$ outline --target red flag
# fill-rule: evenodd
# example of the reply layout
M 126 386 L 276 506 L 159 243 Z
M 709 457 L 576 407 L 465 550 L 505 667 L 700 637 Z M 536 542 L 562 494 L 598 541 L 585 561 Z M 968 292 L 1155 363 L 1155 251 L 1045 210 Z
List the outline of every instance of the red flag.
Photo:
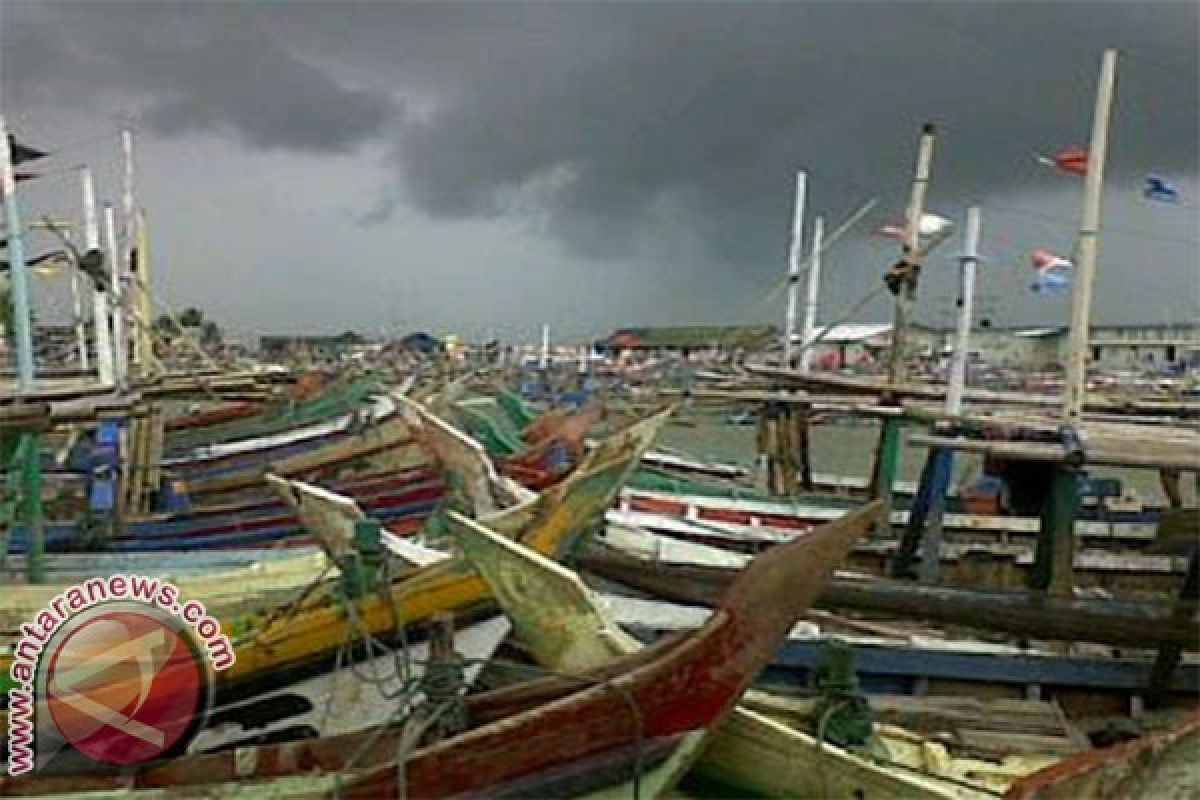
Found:
M 1085 149 L 1077 145 L 1071 145 L 1061 150 L 1052 158 L 1040 155 L 1035 155 L 1036 160 L 1047 166 L 1053 167 L 1063 172 L 1078 175 L 1085 175 L 1087 171 L 1088 154 Z

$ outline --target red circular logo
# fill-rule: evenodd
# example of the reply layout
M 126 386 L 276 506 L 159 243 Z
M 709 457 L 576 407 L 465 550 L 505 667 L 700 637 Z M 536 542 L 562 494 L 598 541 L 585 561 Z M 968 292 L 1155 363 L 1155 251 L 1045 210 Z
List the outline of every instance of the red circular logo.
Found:
M 93 607 L 71 621 L 50 654 L 44 687 L 51 718 L 66 742 L 94 760 L 117 764 L 131 764 L 158 757 L 177 743 L 206 709 L 207 675 L 204 664 L 184 626 L 177 620 L 151 607 L 130 607 L 122 605 Z

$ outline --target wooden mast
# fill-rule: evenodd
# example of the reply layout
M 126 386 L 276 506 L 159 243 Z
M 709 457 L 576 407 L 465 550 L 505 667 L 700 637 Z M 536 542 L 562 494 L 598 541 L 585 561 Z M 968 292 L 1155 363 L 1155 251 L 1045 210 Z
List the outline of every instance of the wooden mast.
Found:
M 904 259 L 906 270 L 896 295 L 894 327 L 892 334 L 892 346 L 889 362 L 889 382 L 893 384 L 905 383 L 907 376 L 907 345 L 908 331 L 915 303 L 920 254 L 920 224 L 923 214 L 935 139 L 935 126 L 930 122 L 923 126 L 919 147 L 917 164 L 907 213 L 906 234 L 904 246 Z
M 96 347 L 97 372 L 99 381 L 102 385 L 112 386 L 115 382 L 115 373 L 108 294 L 97 285 L 93 292 L 93 324 Z M 100 251 L 100 229 L 97 212 L 94 180 L 90 167 L 84 166 L 80 169 L 84 227 L 84 252 Z
M 805 312 L 802 331 L 802 351 L 800 355 L 800 368 L 802 372 L 809 372 L 811 368 L 813 348 L 812 344 L 815 338 L 816 331 L 821 267 L 821 253 L 824 235 L 824 216 L 817 216 L 814 222 L 813 237 L 807 277 Z
M 1095 270 L 1109 120 L 1115 84 L 1116 51 L 1108 48 L 1103 54 L 1095 101 L 1077 253 L 1076 282 L 1073 297 L 1066 369 L 1066 382 L 1062 409 L 1064 442 L 1077 449 L 1082 441 L 1075 427 L 1082 421 L 1086 390 L 1086 368 L 1092 294 Z M 1078 510 L 1078 466 L 1060 461 L 1055 466 L 1041 521 L 1032 582 L 1034 588 L 1044 588 L 1057 595 L 1069 595 L 1072 591 L 1075 542 L 1074 525 Z
M 962 413 L 966 380 L 967 362 L 969 358 L 969 340 L 972 319 L 981 223 L 979 206 L 971 206 L 967 212 L 964 251 L 960 259 L 960 289 L 957 303 L 958 311 L 955 345 L 951 364 L 945 410 L 949 415 L 957 416 Z
M 32 339 L 32 327 L 28 273 L 24 243 L 24 233 L 17 202 L 15 177 L 10 135 L 4 118 L 0 115 L 0 139 L 4 140 L 0 148 L 0 180 L 5 208 L 12 291 L 14 339 L 16 345 L 18 389 L 22 393 L 31 393 L 35 387 L 35 372 Z
M 904 383 L 907 377 L 907 361 L 908 330 L 915 303 L 919 264 L 922 253 L 920 247 L 920 226 L 930 172 L 935 138 L 935 125 L 927 122 L 922 128 L 915 174 L 907 214 L 906 235 L 902 260 L 894 268 L 887 278 L 898 277 L 889 363 L 888 382 L 892 387 Z M 900 446 L 899 437 L 899 420 L 890 417 L 883 422 L 874 469 L 873 495 L 884 501 L 885 511 L 877 520 L 877 534 L 882 537 L 891 536 L 891 515 L 893 487 L 898 466 Z
M 792 364 L 796 323 L 800 266 L 802 258 L 802 242 L 806 195 L 806 172 L 798 171 L 796 175 L 794 212 L 789 254 L 788 290 L 785 320 L 783 351 L 783 368 L 790 368 Z
M 127 388 L 127 379 L 128 351 L 125 324 L 124 304 L 126 294 L 116 232 L 115 213 L 111 204 L 105 203 L 104 208 L 105 234 L 110 267 L 110 294 L 112 311 L 114 366 L 114 375 L 116 382 L 122 389 Z
M 965 392 L 967 367 L 981 224 L 979 206 L 971 206 L 967 212 L 964 247 L 960 262 L 960 281 L 955 348 L 952 358 L 945 408 L 948 417 L 957 417 L 963 413 L 963 397 Z M 952 478 L 954 466 L 954 453 L 951 448 L 932 448 L 927 457 L 929 485 L 926 489 L 928 520 L 925 524 L 924 545 L 918 578 L 924 583 L 935 584 L 939 581 L 946 495 Z M 921 535 L 918 527 L 915 535 Z
M 1074 424 L 1081 422 L 1086 391 L 1086 367 L 1093 284 L 1095 272 L 1110 113 L 1115 84 L 1117 50 L 1107 49 L 1103 55 L 1096 96 L 1084 189 L 1084 198 L 1077 253 L 1076 282 L 1073 297 L 1067 361 L 1063 415 L 1065 423 Z

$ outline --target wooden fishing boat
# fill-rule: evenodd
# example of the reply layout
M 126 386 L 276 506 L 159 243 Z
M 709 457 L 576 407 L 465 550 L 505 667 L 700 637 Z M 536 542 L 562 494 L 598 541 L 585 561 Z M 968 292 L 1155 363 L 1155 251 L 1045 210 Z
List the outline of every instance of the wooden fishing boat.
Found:
M 406 741 L 401 730 L 386 731 L 382 735 L 338 737 L 184 758 L 139 773 L 136 785 L 186 785 L 232 777 L 263 778 L 312 770 L 343 771 L 361 765 L 343 794 L 349 797 L 441 797 L 486 790 L 489 796 L 545 794 L 538 789 L 560 784 L 568 767 L 573 785 L 579 786 L 578 762 L 588 759 L 587 773 L 610 766 L 613 756 L 671 742 L 679 736 L 711 726 L 729 709 L 858 536 L 865 532 L 879 507 L 875 505 L 824 528 L 812 536 L 758 558 L 730 591 L 720 613 L 696 635 L 648 649 L 616 665 L 595 685 L 580 690 L 577 681 L 553 681 L 519 690 L 526 697 L 540 694 L 544 699 L 521 712 L 399 756 L 396 749 Z M 11 782 L 6 789 L 20 791 L 31 783 Z
M 1025 777 L 1014 784 L 1005 795 L 1006 800 L 1075 800 L 1080 797 L 1095 800 L 1156 800 L 1160 798 L 1196 797 L 1200 792 L 1200 773 L 1196 770 L 1200 760 L 1200 714 L 1195 714 L 1165 733 L 1147 736 L 1107 748 L 1078 754 Z
M 283 400 L 264 409 L 254 417 L 232 420 L 224 424 L 208 425 L 196 430 L 183 429 L 172 433 L 167 440 L 167 452 L 173 454 L 183 453 L 195 447 L 265 436 L 343 415 L 379 393 L 383 387 L 377 378 L 369 376 L 364 378 L 335 381 L 311 398 L 299 402 Z
M 181 430 L 197 431 L 202 428 L 208 428 L 236 420 L 241 420 L 255 415 L 261 410 L 262 404 L 254 402 L 237 402 L 224 404 L 179 415 L 166 420 L 164 424 L 167 431 Z
M 294 556 L 228 569 L 188 574 L 173 574 L 169 569 L 144 576 L 162 583 L 171 583 L 179 589 L 180 596 L 203 602 L 209 614 L 227 615 L 240 609 L 269 609 L 330 570 L 333 565 L 323 553 L 302 553 Z M 21 624 L 31 621 L 41 609 L 49 607 L 53 598 L 75 584 L 71 583 L 5 586 L 0 596 L 0 632 L 16 632 Z
M 218 701 L 224 703 L 252 696 L 289 679 L 290 674 L 302 675 L 312 663 L 330 659 L 346 644 L 367 635 L 389 643 L 402 634 L 413 643 L 421 640 L 433 615 L 449 610 L 470 621 L 489 614 L 490 598 L 485 584 L 460 557 L 425 567 L 403 571 L 396 580 L 379 592 L 354 601 L 323 591 L 311 593 L 305 599 L 268 615 L 242 614 L 222 620 L 222 629 L 234 643 L 235 663 L 218 676 Z M 669 409 L 617 433 L 600 450 L 593 452 L 573 475 L 533 499 L 488 517 L 489 526 L 519 538 L 538 552 L 559 556 L 572 551 L 592 520 L 599 519 L 667 416 Z M 0 653 L 0 668 L 5 674 L 10 667 L 11 653 Z
M 214 495 L 261 485 L 266 471 L 283 476 L 318 480 L 337 477 L 356 468 L 407 468 L 423 463 L 425 459 L 419 447 L 413 440 L 406 424 L 396 416 L 358 432 L 334 434 L 319 446 L 292 453 L 259 453 L 241 457 L 235 469 L 229 471 L 210 465 L 203 470 L 195 470 L 181 478 L 181 490 L 193 501 L 201 502 L 212 499 Z
M 818 607 L 910 616 L 928 621 L 1051 640 L 1094 642 L 1129 647 L 1156 648 L 1168 646 L 1200 651 L 1200 631 L 1188 621 L 1173 619 L 1172 606 L 1145 601 L 1135 602 L 1099 597 L 1066 598 L 1021 592 L 925 585 L 848 572 L 836 575 L 818 601 Z M 653 585 L 677 599 L 711 605 L 727 583 L 732 570 L 741 569 L 751 558 L 743 553 L 658 534 L 613 519 L 618 515 L 610 511 L 605 531 L 590 544 L 589 563 L 599 574 L 643 588 Z
M 1147 694 L 1154 662 L 1152 653 L 1145 656 L 1118 651 L 1103 656 L 1092 652 L 1067 655 L 1031 646 L 1020 647 L 941 639 L 928 635 L 904 636 L 895 635 L 843 637 L 853 641 L 860 681 L 867 691 L 890 694 L 986 692 L 991 696 L 1026 697 L 1032 692 L 1058 701 L 1072 716 L 1127 711 Z M 655 614 L 657 603 L 621 598 L 623 623 L 648 641 L 702 624 L 706 617 L 697 607 L 713 607 L 738 573 L 735 567 L 699 566 L 649 562 L 611 551 L 598 554 L 593 551 L 579 559 L 582 569 L 665 600 L 689 605 L 673 613 Z M 811 685 L 824 660 L 824 645 L 819 629 L 797 633 L 782 647 L 760 679 L 766 684 L 790 690 Z M 1172 703 L 1187 706 L 1200 697 L 1200 664 L 1189 662 L 1176 669 L 1166 693 Z M 826 592 L 834 596 L 845 581 L 835 578 Z M 1189 634 L 1174 625 L 1174 635 L 1189 639 Z
M 1048 762 L 1047 758 L 1007 759 L 999 764 L 951 757 L 942 745 L 890 726 L 879 728 L 874 754 L 855 754 L 769 718 L 742 703 L 715 732 L 694 769 L 709 780 L 716 778 L 738 793 L 784 797 L 984 798 L 1006 787 L 1012 779 Z M 612 661 L 639 649 L 640 643 L 616 625 L 603 602 L 573 572 L 489 531 L 471 520 L 457 517 L 455 531 L 466 554 L 489 583 L 498 602 L 513 621 L 515 630 L 537 661 L 557 672 L 577 673 Z M 880 756 L 892 765 L 880 764 Z
M 132 520 L 113 537 L 102 537 L 78 523 L 52 522 L 43 530 L 46 549 L 51 552 L 89 548 L 126 553 L 150 551 L 201 550 L 269 545 L 306 546 L 312 541 L 293 512 L 280 499 L 256 495 L 248 501 Z M 332 488 L 353 498 L 376 518 L 391 525 L 403 527 L 416 525 L 435 508 L 445 495 L 444 481 L 437 470 L 424 463 L 413 467 L 363 476 L 330 483 Z M 25 530 L 19 527 L 11 532 L 10 553 L 23 553 L 26 545 Z
M 677 482 L 655 482 L 659 488 L 647 488 L 648 484 L 634 485 L 623 491 L 620 506 L 623 510 L 640 511 L 678 517 L 700 522 L 773 528 L 785 530 L 802 530 L 833 518 L 854 505 L 848 497 L 802 495 L 793 500 L 759 496 L 751 491 L 712 487 L 705 493 L 695 492 L 701 486 L 695 482 Z M 1155 540 L 1158 516 L 1137 513 L 1133 514 L 1112 512 L 1104 519 L 1079 519 L 1074 529 L 1079 540 L 1130 547 L 1145 547 Z M 989 514 L 947 513 L 943 522 L 948 535 L 962 534 L 964 538 L 982 541 L 989 539 L 999 542 L 1018 540 L 1032 541 L 1036 536 L 1040 522 L 1038 518 Z M 892 526 L 902 527 L 908 523 L 909 511 L 903 508 L 892 511 Z M 671 490 L 672 483 L 682 491 Z

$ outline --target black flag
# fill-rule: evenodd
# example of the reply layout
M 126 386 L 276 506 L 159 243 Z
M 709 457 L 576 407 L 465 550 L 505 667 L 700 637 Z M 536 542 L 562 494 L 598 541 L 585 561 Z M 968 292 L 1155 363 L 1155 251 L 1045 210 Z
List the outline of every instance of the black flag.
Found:
M 48 153 L 27 145 L 20 143 L 11 132 L 9 135 L 9 143 L 11 158 L 13 166 L 46 157 Z

